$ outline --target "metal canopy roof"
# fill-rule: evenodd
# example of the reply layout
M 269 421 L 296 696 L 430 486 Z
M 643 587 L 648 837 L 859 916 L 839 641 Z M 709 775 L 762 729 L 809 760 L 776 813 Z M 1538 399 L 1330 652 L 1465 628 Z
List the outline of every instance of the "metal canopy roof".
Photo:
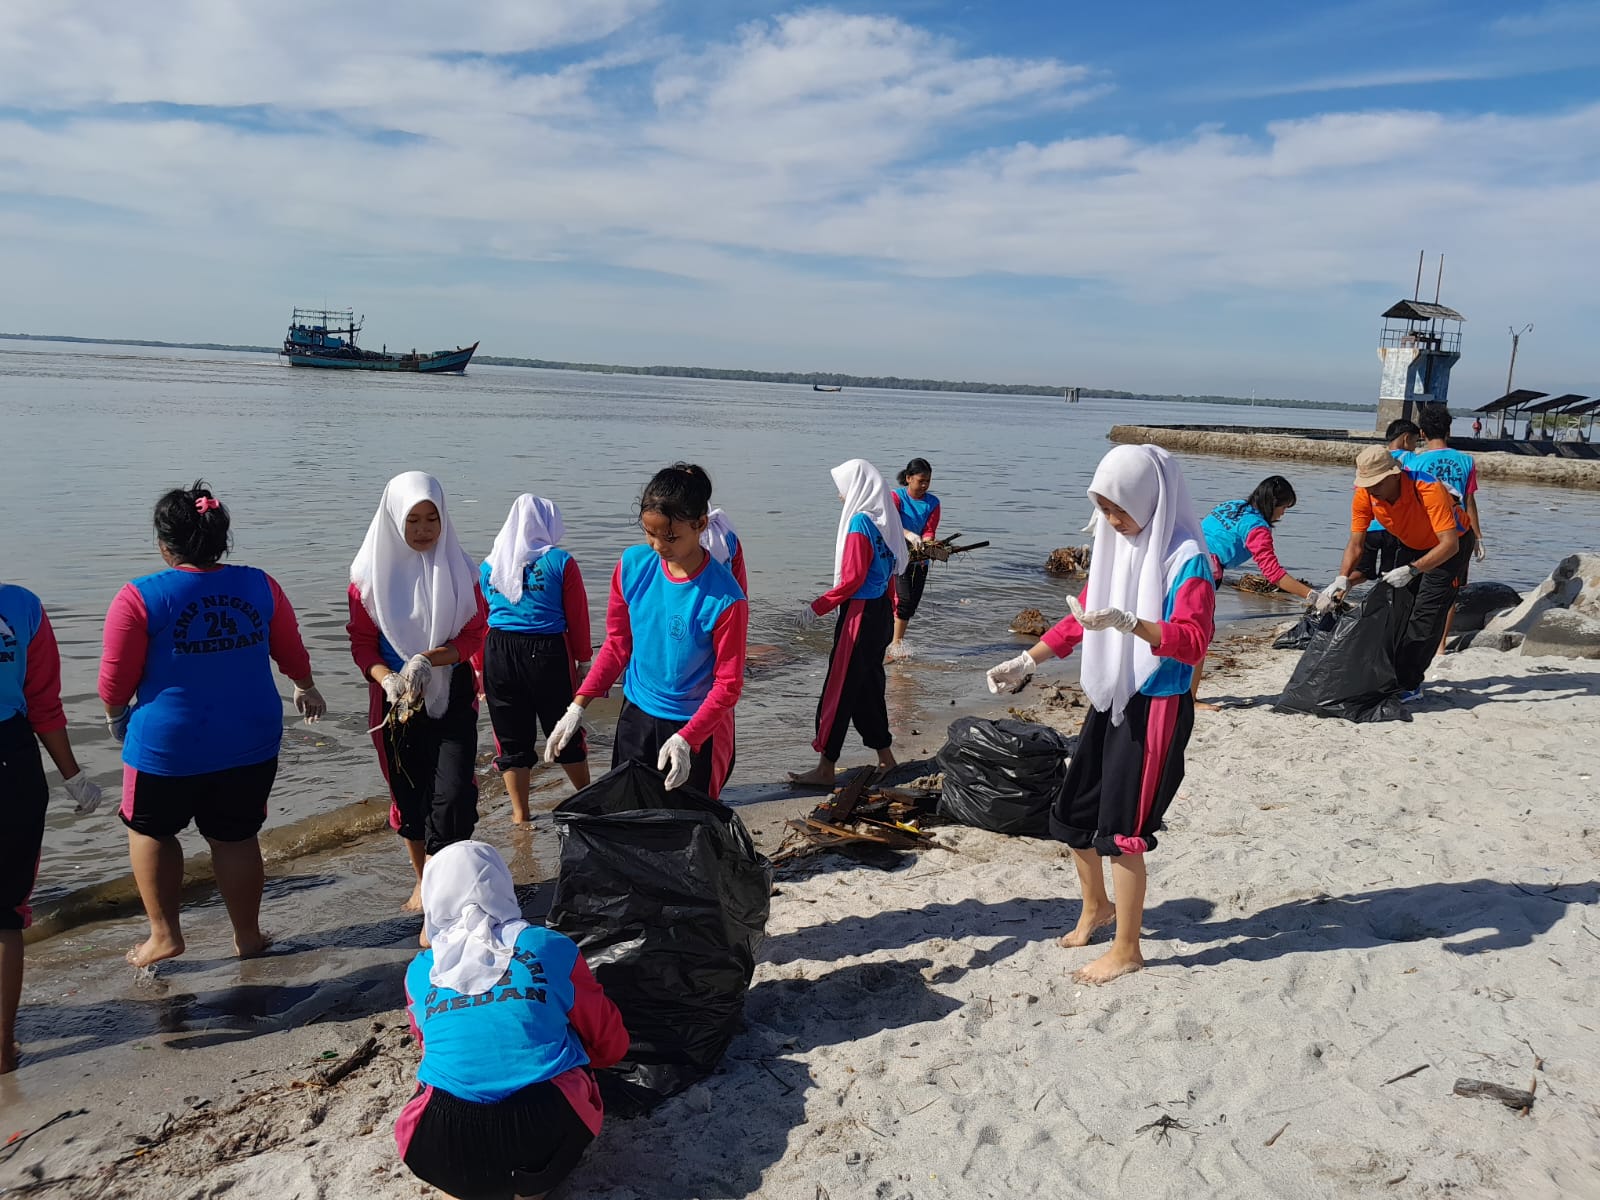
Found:
M 1583 395 L 1569 393 L 1531 405 L 1527 410 L 1531 413 L 1544 413 L 1557 412 L 1588 398 Z
M 1582 416 L 1600 411 L 1600 397 L 1574 406 L 1563 415 L 1574 416 Z
M 1517 389 L 1474 410 L 1480 413 L 1488 413 L 1519 409 L 1548 395 L 1547 393 L 1525 389 Z
M 1383 314 L 1383 319 L 1405 319 L 1415 321 L 1448 320 L 1462 322 L 1467 319 L 1455 310 L 1439 304 L 1415 300 L 1407 301 L 1403 300 L 1398 302 Z

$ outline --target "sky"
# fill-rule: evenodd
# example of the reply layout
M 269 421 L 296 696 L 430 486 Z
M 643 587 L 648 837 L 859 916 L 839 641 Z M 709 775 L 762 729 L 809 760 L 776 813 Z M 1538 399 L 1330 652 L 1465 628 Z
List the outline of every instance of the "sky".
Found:
M 883 0 L 805 6 L 653 0 L 340 0 L 164 0 L 5 0 L 0 22 L 0 331 L 262 344 L 280 340 L 292 305 L 351 306 L 367 317 L 366 343 L 427 350 L 481 340 L 483 353 L 563 360 L 808 370 L 1368 402 L 1377 396 L 1380 313 L 1414 290 L 1420 250 L 1428 299 L 1443 254 L 1442 300 L 1468 317 L 1452 397 L 1460 408 L 1503 391 L 1512 326 L 1534 325 L 1518 351 L 1517 386 L 1600 395 L 1600 70 L 1600 3 L 1437 0 L 1270 3 Z

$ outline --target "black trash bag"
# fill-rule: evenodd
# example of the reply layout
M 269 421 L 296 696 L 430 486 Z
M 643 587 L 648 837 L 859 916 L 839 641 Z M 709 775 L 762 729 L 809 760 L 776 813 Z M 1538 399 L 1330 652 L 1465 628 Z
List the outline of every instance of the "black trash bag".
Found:
M 1309 645 L 1316 633 L 1323 631 L 1331 631 L 1337 623 L 1337 614 L 1332 611 L 1318 614 L 1314 609 L 1308 608 L 1300 621 L 1280 635 L 1272 644 L 1273 649 L 1288 650 L 1302 650 Z
M 1458 634 L 1481 631 L 1490 620 L 1501 612 L 1519 605 L 1523 599 L 1515 589 L 1504 583 L 1487 581 L 1466 583 L 1457 593 L 1455 614 L 1451 629 Z
M 620 1011 L 632 1041 L 623 1062 L 596 1074 L 608 1108 L 622 1114 L 644 1112 L 715 1070 L 741 1022 L 744 999 L 764 936 L 772 885 L 772 865 L 757 852 L 745 824 L 733 810 L 689 787 L 667 792 L 662 774 L 638 762 L 627 762 L 563 802 L 552 814 L 561 841 L 559 870 L 547 925 L 576 941 L 601 986 Z
M 992 720 L 963 716 L 948 727 L 948 742 L 935 757 L 944 779 L 938 810 L 941 815 L 968 825 L 1002 833 L 1043 838 L 1049 836 L 1049 810 L 1063 783 L 1074 740 L 1043 726 L 1010 719 Z
M 1410 715 L 1398 699 L 1400 689 L 1395 670 L 1394 651 L 1404 633 L 1413 601 L 1412 592 L 1371 581 L 1349 591 L 1333 628 L 1316 633 L 1304 652 L 1275 708 L 1281 711 L 1341 718 L 1360 723 L 1394 720 L 1410 721 Z

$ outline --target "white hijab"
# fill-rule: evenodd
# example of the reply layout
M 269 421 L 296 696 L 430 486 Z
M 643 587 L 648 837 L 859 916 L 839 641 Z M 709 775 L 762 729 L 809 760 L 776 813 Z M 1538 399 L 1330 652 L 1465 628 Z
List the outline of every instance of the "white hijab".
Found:
M 526 567 L 553 548 L 564 536 L 564 524 L 559 508 L 548 500 L 523 493 L 515 501 L 486 559 L 491 568 L 490 585 L 514 604 L 521 601 Z
M 722 508 L 718 507 L 709 510 L 707 527 L 700 536 L 700 543 L 718 563 L 728 564 L 732 557 L 732 549 L 729 543 L 730 536 L 737 537 L 736 530 Z
M 459 543 L 447 510 L 442 487 L 434 477 L 414 470 L 394 477 L 386 486 L 363 543 L 351 566 L 350 581 L 357 586 L 363 605 L 389 643 L 404 660 L 441 646 L 461 631 L 477 612 L 477 571 Z M 405 540 L 405 521 L 411 510 L 424 500 L 433 501 L 441 517 L 440 537 L 427 552 L 417 552 Z M 448 705 L 451 669 L 434 670 L 426 691 L 425 706 L 429 716 L 441 717 Z
M 1123 509 L 1142 526 L 1140 534 L 1131 540 L 1115 532 L 1097 508 L 1093 524 L 1095 537 L 1084 607 L 1090 611 L 1111 607 L 1131 611 L 1144 620 L 1161 621 L 1169 584 L 1183 566 L 1202 551 L 1205 544 L 1184 477 L 1176 460 L 1164 449 L 1145 445 L 1115 447 L 1101 460 L 1088 490 Z M 1143 639 L 1111 630 L 1085 633 L 1082 652 L 1081 685 L 1095 708 L 1110 711 L 1114 726 L 1123 723 L 1126 706 L 1158 667 L 1157 655 Z
M 857 514 L 865 514 L 874 522 L 895 558 L 895 575 L 903 573 L 908 563 L 908 550 L 898 512 L 880 472 L 868 462 L 859 458 L 850 460 L 832 469 L 832 477 L 843 503 L 836 541 L 834 586 L 841 581 L 845 547 L 851 521 Z
M 481 994 L 496 985 L 511 959 L 518 936 L 530 926 L 521 916 L 510 872 L 498 852 L 490 845 L 475 840 L 452 843 L 431 857 L 424 868 L 421 889 L 425 928 L 434 956 L 429 975 L 430 983 L 467 995 Z

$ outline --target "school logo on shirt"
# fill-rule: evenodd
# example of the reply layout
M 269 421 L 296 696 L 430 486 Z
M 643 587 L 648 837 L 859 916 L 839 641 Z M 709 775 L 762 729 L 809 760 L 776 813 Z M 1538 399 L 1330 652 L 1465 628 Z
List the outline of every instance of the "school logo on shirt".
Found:
M 250 602 L 240 597 L 226 594 L 203 597 L 187 605 L 179 614 L 174 626 L 174 652 L 179 655 L 217 653 L 256 646 L 266 641 L 266 624 L 259 612 Z
M 668 627 L 669 636 L 675 641 L 683 641 L 688 633 L 688 624 L 681 615 L 674 614 L 670 619 Z

